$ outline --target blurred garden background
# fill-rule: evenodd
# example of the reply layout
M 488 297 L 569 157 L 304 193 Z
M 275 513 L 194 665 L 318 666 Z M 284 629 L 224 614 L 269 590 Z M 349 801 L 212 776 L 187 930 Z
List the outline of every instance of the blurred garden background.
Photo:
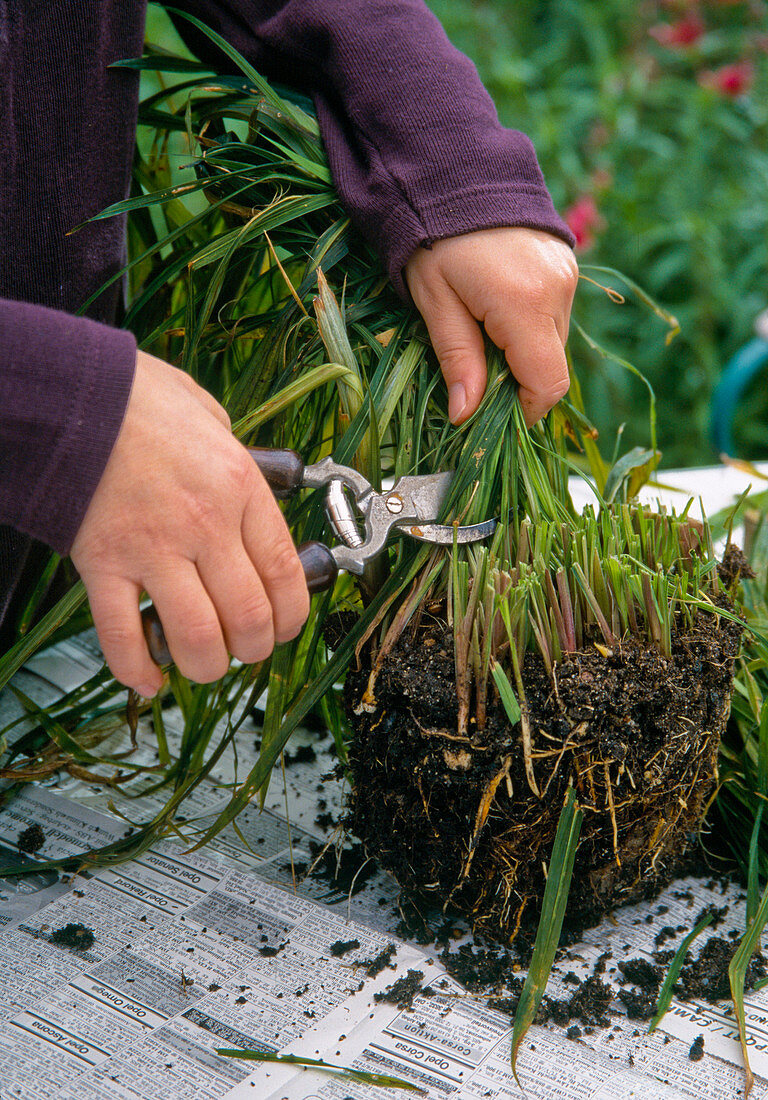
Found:
M 710 400 L 725 363 L 753 334 L 755 316 L 768 305 L 768 7 L 762 2 L 666 0 L 486 0 L 430 0 L 455 44 L 472 56 L 505 124 L 525 130 L 533 140 L 551 192 L 579 239 L 579 261 L 614 266 L 635 280 L 678 318 L 682 332 L 666 347 L 664 328 L 629 306 L 618 308 L 582 284 L 574 313 L 592 334 L 633 362 L 653 384 L 657 396 L 659 440 L 665 466 L 702 464 L 718 459 L 709 434 Z M 604 436 L 626 422 L 623 444 L 648 441 L 643 388 L 630 375 L 598 360 L 573 338 L 574 358 L 591 366 L 582 375 L 587 409 Z M 768 365 L 743 400 L 734 436 L 741 455 L 768 458 Z
M 710 431 L 713 392 L 729 358 L 754 336 L 755 319 L 768 305 L 768 6 L 760 0 L 452 0 L 428 0 L 453 42 L 473 59 L 505 125 L 525 131 L 532 139 L 555 203 L 575 232 L 580 263 L 616 268 L 638 284 L 679 320 L 680 332 L 669 342 L 669 326 L 632 300 L 617 306 L 600 289 L 582 281 L 573 315 L 599 343 L 630 362 L 651 382 L 657 398 L 658 436 L 664 467 L 711 464 L 719 458 Z M 648 393 L 634 375 L 598 353 L 574 333 L 571 343 L 589 415 L 599 429 L 603 454 L 610 455 L 619 432 L 621 450 L 648 443 Z M 768 458 L 768 363 L 743 395 L 734 428 L 735 451 L 740 457 Z M 147 40 L 169 49 L 179 46 L 162 11 L 151 5 Z

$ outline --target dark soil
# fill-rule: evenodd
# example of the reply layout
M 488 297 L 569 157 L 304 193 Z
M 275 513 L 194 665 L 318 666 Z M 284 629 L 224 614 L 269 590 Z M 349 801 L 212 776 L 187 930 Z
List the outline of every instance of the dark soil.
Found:
M 357 965 L 364 967 L 368 977 L 375 977 L 387 967 L 395 968 L 391 961 L 396 953 L 396 945 L 390 944 L 372 959 L 366 960 L 361 960 Z
M 80 951 L 88 950 L 95 941 L 94 932 L 81 923 L 71 923 L 53 932 L 49 938 L 49 942 L 63 947 L 68 947 Z
M 359 843 L 350 844 L 339 850 L 334 846 L 324 845 L 310 839 L 308 845 L 315 864 L 313 874 L 347 896 L 355 896 L 376 872 L 377 868 L 373 859 L 369 857 L 363 845 Z
M 678 981 L 674 988 L 675 994 L 682 1000 L 702 999 L 712 1003 L 731 998 L 728 969 L 732 958 L 738 948 L 739 944 L 720 937 L 712 937 L 704 945 L 697 959 L 687 963 L 682 967 Z M 748 965 L 745 978 L 745 989 L 749 990 L 768 973 L 766 965 L 768 960 L 759 952 L 755 952 Z
M 613 989 L 594 974 L 581 983 L 570 998 L 562 999 L 544 998 L 536 1017 L 536 1022 L 542 1023 L 551 1020 L 562 1027 L 567 1027 L 571 1020 L 577 1020 L 586 1026 L 608 1026 L 609 1018 L 613 1013 L 610 1006 L 614 995 Z
M 532 743 L 532 766 L 541 797 L 532 792 L 524 765 L 520 724 L 511 727 L 500 704 L 489 696 L 485 729 L 479 730 L 471 717 L 467 736 L 459 736 L 452 633 L 435 617 L 414 638 L 404 634 L 373 677 L 366 666 L 348 674 L 346 689 L 347 707 L 354 733 L 350 756 L 353 778 L 350 812 L 351 829 L 411 896 L 450 907 L 468 916 L 476 930 L 509 943 L 527 923 L 535 922 L 560 811 L 568 784 L 574 784 L 584 816 L 568 907 L 569 919 L 583 927 L 618 905 L 651 897 L 689 867 L 699 824 L 715 784 L 717 749 L 728 711 L 734 661 L 741 633 L 740 625 L 701 612 L 688 632 L 674 635 L 671 659 L 630 639 L 603 656 L 594 646 L 565 657 L 551 680 L 538 656 L 528 656 L 523 671 Z
M 334 942 L 330 947 L 329 952 L 332 957 L 341 957 L 349 951 L 360 947 L 360 942 L 356 938 L 349 941 L 343 941 L 339 940 Z
M 653 964 L 642 958 L 635 958 L 618 962 L 618 969 L 626 981 L 636 987 L 632 989 L 623 988 L 618 991 L 617 996 L 626 1009 L 628 1018 L 634 1020 L 648 1020 L 654 1015 L 661 983 L 665 973 L 662 967 Z
M 618 969 L 627 980 L 641 989 L 652 992 L 658 992 L 664 973 L 661 967 L 654 965 L 641 957 L 618 962 Z
M 317 757 L 316 749 L 311 745 L 298 746 L 293 752 L 286 750 L 283 751 L 283 759 L 286 767 L 294 765 L 298 763 L 306 763 L 314 761 Z
M 414 998 L 422 991 L 422 983 L 424 975 L 422 971 L 409 969 L 407 975 L 397 980 L 384 991 L 374 994 L 374 1001 L 395 1004 L 399 1010 L 412 1008 Z
M 694 1041 L 690 1047 L 688 1056 L 690 1060 L 696 1062 L 702 1060 L 704 1053 L 704 1039 L 702 1035 L 699 1035 Z
M 45 842 L 45 835 L 43 830 L 39 824 L 33 824 L 19 834 L 17 844 L 19 851 L 26 853 L 33 853 L 39 850 Z
M 446 971 L 466 988 L 470 992 L 489 992 L 512 988 L 515 982 L 522 985 L 514 975 L 516 960 L 506 951 L 488 950 L 474 947 L 470 944 L 463 944 L 454 953 L 446 946 L 439 957 Z
M 755 579 L 755 574 L 741 548 L 733 543 L 728 543 L 722 559 L 717 568 L 720 580 L 730 591 L 738 584 L 740 580 Z
M 617 994 L 619 999 L 626 1008 L 628 1018 L 632 1020 L 650 1020 L 655 1012 L 658 997 L 657 993 L 621 989 Z
M 571 996 L 564 998 L 544 997 L 536 1017 L 538 1023 L 550 1022 L 569 1030 L 569 1038 L 582 1036 L 581 1028 L 569 1026 L 574 1019 L 587 1028 L 607 1026 L 615 1012 L 610 1003 L 615 996 L 624 1006 L 629 1020 L 648 1021 L 655 1013 L 659 992 L 674 951 L 668 951 L 657 966 L 643 958 L 632 958 L 616 963 L 622 978 L 633 987 L 615 988 L 602 980 L 610 953 L 599 956 L 594 965 L 592 974 L 583 980 L 571 971 L 560 975 L 563 983 L 576 987 Z M 521 965 L 508 949 L 490 950 L 463 943 L 455 952 L 446 946 L 439 957 L 445 969 L 471 993 L 482 993 L 488 1006 L 514 1019 L 524 980 L 516 975 Z M 702 999 L 712 1003 L 730 1000 L 728 966 L 738 944 L 714 936 L 702 946 L 698 959 L 686 962 L 674 991 L 681 1000 Z M 746 974 L 745 989 L 749 990 L 767 974 L 767 959 L 757 951 Z

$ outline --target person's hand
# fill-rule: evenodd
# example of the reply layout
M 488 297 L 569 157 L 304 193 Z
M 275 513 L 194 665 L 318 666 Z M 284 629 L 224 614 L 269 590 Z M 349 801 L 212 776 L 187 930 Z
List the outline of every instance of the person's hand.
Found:
M 174 661 L 182 674 L 198 682 L 210 682 L 226 674 L 230 654 L 249 664 L 268 657 L 275 644 L 296 637 L 309 612 L 309 599 L 303 571 L 282 514 L 256 464 L 231 433 L 229 418 L 221 406 L 182 371 L 139 351 L 134 383 L 121 431 L 74 542 L 70 555 L 87 589 L 97 633 L 107 662 L 116 678 L 149 698 L 162 684 L 161 672 L 151 659 L 142 630 L 138 603 L 143 589 L 153 598 Z
M 426 323 L 449 391 L 449 417 L 454 424 L 462 423 L 477 409 L 485 389 L 487 374 L 481 323 L 491 341 L 504 351 L 509 366 L 519 385 L 519 397 L 526 421 L 530 426 L 546 414 L 568 390 L 569 376 L 564 350 L 578 271 L 573 252 L 561 239 L 542 231 L 511 227 L 483 230 L 435 242 L 430 249 L 420 248 L 409 258 L 404 275 L 413 298 Z

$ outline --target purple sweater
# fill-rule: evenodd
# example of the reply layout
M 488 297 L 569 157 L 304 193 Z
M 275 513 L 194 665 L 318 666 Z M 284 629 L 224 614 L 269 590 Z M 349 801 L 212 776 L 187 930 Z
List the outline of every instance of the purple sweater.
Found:
M 87 319 L 72 314 L 124 261 L 124 222 L 118 217 L 92 224 L 70 237 L 67 231 L 128 193 L 135 133 L 138 75 L 108 67 L 112 61 L 142 54 L 146 0 L 0 0 L 0 471 L 0 621 L 32 537 L 64 553 L 70 547 L 114 444 L 130 392 L 137 345 L 129 332 L 118 329 L 119 291 L 115 285 L 89 308 Z M 405 295 L 402 267 L 417 246 L 479 228 L 512 225 L 549 230 L 573 244 L 571 234 L 555 212 L 527 137 L 503 128 L 471 62 L 450 45 L 439 23 L 420 0 L 176 0 L 175 6 L 199 17 L 230 41 L 264 74 L 313 94 L 335 182 L 358 228 L 375 244 L 396 286 Z M 202 54 L 208 50 L 205 39 L 194 39 Z

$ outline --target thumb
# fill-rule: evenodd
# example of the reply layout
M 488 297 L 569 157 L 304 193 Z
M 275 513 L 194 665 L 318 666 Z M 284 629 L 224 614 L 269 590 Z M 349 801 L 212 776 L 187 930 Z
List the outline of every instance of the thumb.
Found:
M 482 332 L 477 321 L 451 288 L 447 286 L 439 297 L 430 298 L 428 302 L 416 302 L 424 319 L 448 389 L 449 403 L 449 418 L 453 424 L 460 424 L 475 412 L 481 401 L 487 383 L 487 370 Z

